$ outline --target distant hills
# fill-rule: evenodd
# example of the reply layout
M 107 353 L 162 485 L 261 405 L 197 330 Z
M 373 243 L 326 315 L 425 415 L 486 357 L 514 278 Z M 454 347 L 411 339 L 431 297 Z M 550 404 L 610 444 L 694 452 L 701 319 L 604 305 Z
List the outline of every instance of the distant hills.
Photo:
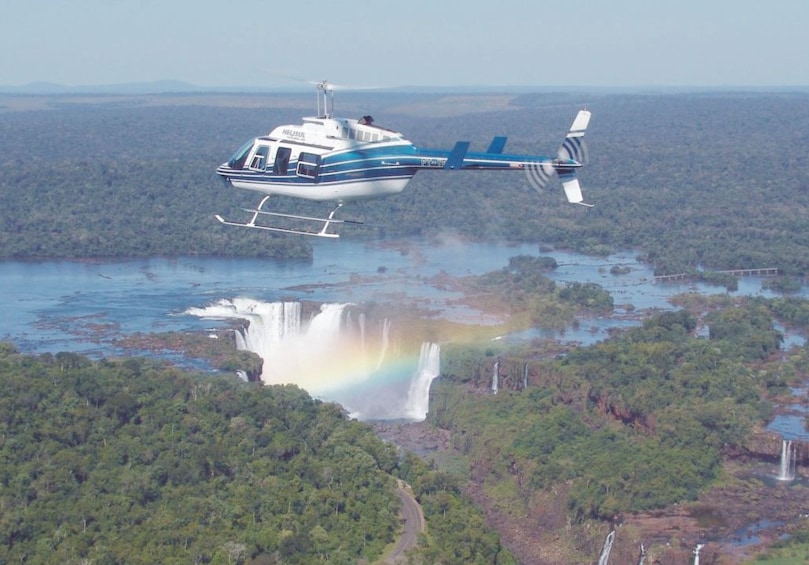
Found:
M 49 95 L 82 94 L 151 94 L 230 93 L 291 92 L 309 92 L 312 86 L 305 84 L 290 86 L 226 86 L 222 87 L 202 86 L 175 80 L 139 82 L 99 85 L 67 85 L 49 82 L 34 82 L 22 85 L 0 85 L 0 94 L 26 94 Z M 374 89 L 401 92 L 436 93 L 461 92 L 469 93 L 502 92 L 516 93 L 539 92 L 575 92 L 614 93 L 651 93 L 752 91 L 759 92 L 809 92 L 809 85 L 755 87 L 755 86 L 694 87 L 680 86 L 664 86 L 608 87 L 598 86 L 486 85 L 441 86 L 427 85 L 401 85 Z
M 103 85 L 80 85 L 72 86 L 48 82 L 37 82 L 16 86 L 8 86 L 0 85 L 0 94 L 27 94 L 50 95 L 81 94 L 119 94 L 123 95 L 154 94 L 225 93 L 298 92 L 311 92 L 312 86 L 304 83 L 291 86 L 227 86 L 223 87 L 201 86 L 181 81 L 167 80 L 161 81 L 126 83 Z M 473 92 L 505 92 L 570 91 L 593 90 L 581 87 L 507 86 L 416 86 L 375 87 L 372 90 L 422 93 Z M 356 90 L 369 90 L 366 88 L 359 88 Z M 349 86 L 348 91 L 354 90 Z
M 247 93 L 264 92 L 268 90 L 281 91 L 304 91 L 301 85 L 289 88 L 233 87 L 218 87 L 200 86 L 181 81 L 167 80 L 163 81 L 140 82 L 100 85 L 77 85 L 73 86 L 47 82 L 37 82 L 16 86 L 0 85 L 0 93 L 7 94 L 128 94 L 195 93 L 228 92 L 243 92 Z

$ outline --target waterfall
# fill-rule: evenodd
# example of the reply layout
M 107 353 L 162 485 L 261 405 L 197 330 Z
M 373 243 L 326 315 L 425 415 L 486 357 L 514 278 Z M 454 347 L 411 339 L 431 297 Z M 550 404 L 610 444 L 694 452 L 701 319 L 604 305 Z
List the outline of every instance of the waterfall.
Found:
M 349 355 L 359 364 L 362 360 L 357 356 L 354 345 L 349 342 L 350 337 L 341 331 L 341 324 L 346 304 L 324 304 L 305 329 L 301 325 L 299 303 L 273 303 L 269 308 L 257 308 L 263 313 L 261 323 L 257 325 L 252 322 L 242 333 L 246 344 L 246 349 L 257 353 L 264 361 L 261 379 L 266 384 L 284 384 L 292 381 L 314 394 L 319 394 L 330 389 L 330 382 L 322 377 L 329 373 L 332 363 L 344 355 Z M 284 312 L 279 315 L 279 304 Z
M 418 359 L 415 352 L 402 352 L 396 347 L 397 355 L 390 355 L 390 320 L 385 319 L 375 325 L 368 320 L 363 312 L 351 312 L 352 304 L 324 304 L 308 323 L 301 323 L 301 304 L 296 302 L 267 303 L 243 298 L 231 299 L 203 308 L 189 308 L 185 314 L 212 319 L 244 319 L 250 323 L 235 334 L 237 348 L 254 352 L 263 359 L 261 379 L 265 384 L 295 384 L 306 390 L 314 397 L 342 404 L 353 417 L 364 420 L 377 419 L 425 420 L 428 409 L 430 384 L 440 371 L 440 346 L 432 343 L 422 343 Z
M 779 469 L 778 480 L 787 481 L 791 481 L 795 479 L 796 455 L 796 451 L 792 441 L 783 439 L 782 442 L 780 465 Z
M 697 544 L 693 552 L 695 557 L 694 558 L 694 564 L 692 565 L 699 565 L 700 559 L 699 560 L 699 555 L 701 550 L 704 546 L 704 544 Z
M 358 318 L 358 323 L 360 335 L 360 340 L 362 348 L 364 354 L 366 349 L 365 324 L 365 315 L 362 311 Z
M 494 365 L 493 372 L 491 387 L 492 392 L 495 396 L 498 392 L 499 380 L 499 361 L 496 361 Z
M 612 548 L 615 536 L 615 530 L 611 530 L 606 538 L 598 561 L 598 565 L 607 565 L 609 560 L 610 553 Z
M 524 364 L 523 373 L 523 390 L 527 389 L 528 387 L 528 363 Z
M 390 322 L 387 318 L 383 320 L 382 336 L 382 340 L 378 360 L 376 365 L 376 369 L 379 370 L 382 366 L 389 344 L 389 340 Z
M 299 333 L 300 325 L 300 304 L 292 302 L 278 303 L 263 303 L 241 299 L 237 299 L 231 302 L 222 301 L 216 305 L 207 309 L 190 309 L 189 313 L 203 317 L 222 318 L 243 318 L 249 320 L 249 330 L 244 332 L 238 332 L 236 336 L 237 348 L 256 352 L 261 356 L 285 338 Z
M 324 339 L 328 340 L 340 331 L 341 322 L 346 304 L 325 304 L 321 306 L 321 312 L 313 317 L 308 328 L 307 335 L 313 337 L 317 340 Z
M 421 347 L 418 368 L 415 377 L 411 382 L 406 405 L 406 416 L 415 420 L 425 420 L 429 406 L 429 392 L 431 383 L 440 374 L 440 348 L 439 344 L 424 342 Z

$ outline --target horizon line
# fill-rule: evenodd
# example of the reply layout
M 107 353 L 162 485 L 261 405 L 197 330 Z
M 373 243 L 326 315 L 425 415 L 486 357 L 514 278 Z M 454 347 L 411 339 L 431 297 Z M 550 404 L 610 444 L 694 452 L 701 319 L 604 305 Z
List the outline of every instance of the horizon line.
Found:
M 37 81 L 19 85 L 0 85 L 0 94 L 148 94 L 233 93 L 296 93 L 311 92 L 311 85 L 223 86 L 205 86 L 178 80 L 156 80 L 150 81 L 97 84 L 71 85 L 46 81 Z M 809 90 L 809 84 L 753 85 L 698 85 L 659 84 L 637 85 L 543 85 L 521 84 L 474 84 L 456 85 L 405 84 L 399 85 L 372 87 L 342 87 L 343 91 L 349 93 L 368 90 L 381 91 L 415 91 L 419 90 L 432 92 L 483 91 L 560 91 L 699 91 L 756 91 L 760 92 L 794 90 Z

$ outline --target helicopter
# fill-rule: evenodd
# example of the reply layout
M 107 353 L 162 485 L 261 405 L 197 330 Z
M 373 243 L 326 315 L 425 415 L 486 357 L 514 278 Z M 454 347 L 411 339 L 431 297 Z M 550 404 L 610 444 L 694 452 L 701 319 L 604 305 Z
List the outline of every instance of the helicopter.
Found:
M 589 110 L 579 110 L 555 157 L 538 155 L 517 155 L 503 153 L 507 137 L 495 136 L 485 152 L 469 152 L 470 141 L 458 141 L 451 150 L 418 148 L 399 132 L 377 125 L 371 116 L 352 119 L 333 116 L 335 86 L 326 81 L 315 82 L 317 97 L 317 116 L 302 118 L 302 124 L 276 126 L 268 135 L 255 138 L 247 142 L 215 170 L 228 187 L 253 191 L 265 194 L 256 208 L 243 210 L 251 215 L 245 222 L 227 220 L 218 214 L 214 218 L 226 225 L 319 237 L 339 238 L 333 227 L 342 224 L 364 224 L 364 222 L 334 218 L 336 213 L 347 203 L 400 194 L 419 170 L 498 170 L 523 171 L 538 190 L 555 176 L 559 176 L 568 202 L 586 206 L 576 172 L 586 161 L 587 153 L 583 138 L 591 116 Z M 325 218 L 270 211 L 263 209 L 273 194 L 320 202 L 332 202 L 337 204 Z M 275 218 L 285 218 L 301 228 L 280 226 Z

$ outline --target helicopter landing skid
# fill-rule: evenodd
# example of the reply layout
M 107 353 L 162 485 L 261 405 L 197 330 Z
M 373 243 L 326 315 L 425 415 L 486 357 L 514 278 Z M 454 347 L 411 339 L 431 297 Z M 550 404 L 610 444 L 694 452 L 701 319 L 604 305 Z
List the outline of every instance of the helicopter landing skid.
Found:
M 342 203 L 330 212 L 327 218 L 323 218 L 266 211 L 261 209 L 270 197 L 266 195 L 256 209 L 242 209 L 253 214 L 251 219 L 245 223 L 226 220 L 220 215 L 215 216 L 218 221 L 225 225 L 258 229 L 277 232 L 328 238 L 340 238 L 339 234 L 329 232 L 329 227 L 333 224 L 339 224 L 369 226 L 369 224 L 359 221 L 334 219 L 334 215 L 343 205 Z M 323 224 L 322 228 L 318 231 L 286 227 L 265 225 L 257 223 L 258 218 L 268 216 Z

